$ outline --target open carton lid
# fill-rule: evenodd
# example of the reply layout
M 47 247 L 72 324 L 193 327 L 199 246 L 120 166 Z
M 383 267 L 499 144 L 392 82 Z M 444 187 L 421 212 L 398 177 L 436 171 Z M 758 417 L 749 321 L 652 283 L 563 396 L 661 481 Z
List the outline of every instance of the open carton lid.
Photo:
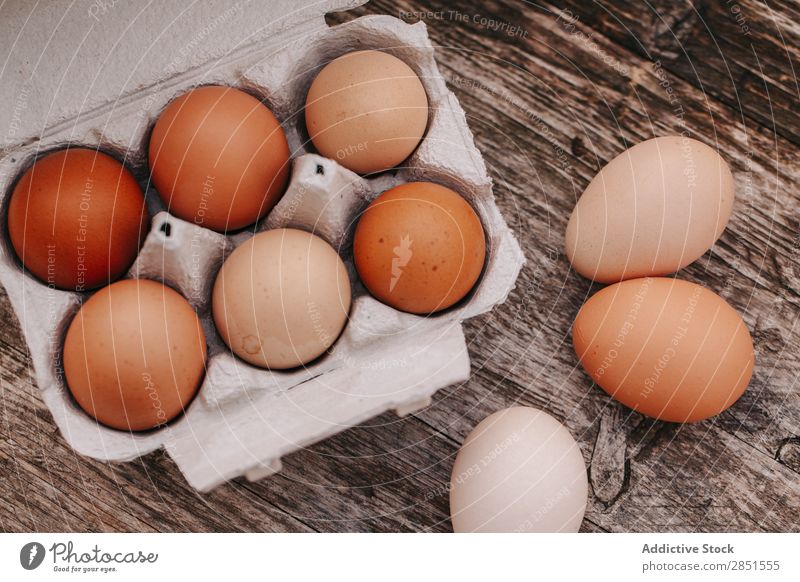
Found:
M 0 54 L 8 55 L 0 74 L 4 107 L 0 108 L 0 148 L 5 149 L 32 142 L 47 134 L 63 129 L 79 118 L 96 114 L 100 108 L 118 108 L 142 98 L 142 94 L 203 68 L 213 68 L 253 50 L 277 46 L 325 25 L 324 14 L 361 6 L 367 0 L 272 0 L 268 2 L 211 0 L 189 3 L 172 0 L 159 3 L 156 9 L 147 1 L 96 0 L 86 3 L 75 3 L 68 0 L 53 0 L 46 4 L 6 3 L 0 9 Z M 142 30 L 152 31 L 149 35 L 141 35 Z

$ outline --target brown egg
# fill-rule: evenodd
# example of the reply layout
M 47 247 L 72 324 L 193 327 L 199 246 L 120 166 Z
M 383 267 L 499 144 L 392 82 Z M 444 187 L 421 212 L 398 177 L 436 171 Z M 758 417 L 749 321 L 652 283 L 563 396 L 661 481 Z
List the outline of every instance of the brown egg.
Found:
M 307 96 L 305 115 L 307 128 L 314 145 L 321 155 L 335 160 L 345 167 L 362 174 L 382 171 L 400 164 L 414 151 L 424 135 L 428 118 L 428 100 L 423 85 L 414 71 L 404 62 L 389 54 L 377 51 L 359 51 L 350 53 L 336 59 L 323 68 L 313 82 Z
M 149 158 L 154 185 L 171 213 L 180 218 L 221 232 L 240 229 L 254 223 L 269 212 L 285 191 L 289 173 L 289 149 L 283 129 L 271 111 L 257 99 L 239 90 L 227 87 L 205 86 L 190 91 L 171 102 L 156 122 L 149 145 Z
M 345 325 L 351 301 L 351 289 L 346 267 L 335 250 L 321 238 L 304 231 L 293 229 L 274 229 L 257 234 L 240 245 L 224 263 L 216 279 L 213 292 L 213 315 L 219 334 L 235 354 L 251 364 L 265 368 L 284 369 L 306 364 L 324 353 L 338 337 Z
M 727 409 L 742 395 L 750 380 L 754 365 L 753 343 L 749 331 L 738 313 L 719 296 L 700 285 L 671 278 L 645 278 L 624 281 L 603 289 L 590 298 L 577 315 L 573 328 L 573 345 L 582 365 L 595 382 L 614 398 L 632 409 L 652 417 L 673 422 L 695 422 L 711 417 Z
M 696 140 L 681 136 L 664 136 L 644 141 L 621 153 L 605 166 L 590 183 L 574 208 L 567 227 L 565 243 L 566 255 L 578 273 L 593 280 L 606 283 L 635 278 L 670 274 L 692 263 L 710 249 L 723 232 L 731 214 L 735 197 L 734 180 L 728 165 L 716 150 Z
M 126 279 L 101 289 L 86 301 L 69 326 L 64 346 L 64 370 L 68 387 L 81 408 L 102 424 L 118 429 L 137 431 L 149 429 L 165 424 L 180 414 L 196 394 L 204 377 L 206 354 L 205 336 L 199 320 L 189 303 L 173 289 L 154 281 Z
M 428 314 L 448 308 L 464 297 L 473 288 L 481 273 L 485 257 L 486 245 L 483 228 L 476 213 L 463 197 L 446 187 L 426 182 L 415 182 L 402 185 L 386 191 L 370 204 L 357 225 L 354 242 L 354 259 L 360 278 L 371 293 L 381 301 L 400 310 L 418 314 Z
M 47 284 L 58 288 L 82 291 L 105 285 L 123 275 L 134 261 L 147 231 L 148 218 L 143 194 L 134 176 L 112 157 L 92 149 L 70 148 L 48 154 L 38 160 L 23 175 L 12 192 L 8 210 L 8 230 L 12 245 L 27 270 Z

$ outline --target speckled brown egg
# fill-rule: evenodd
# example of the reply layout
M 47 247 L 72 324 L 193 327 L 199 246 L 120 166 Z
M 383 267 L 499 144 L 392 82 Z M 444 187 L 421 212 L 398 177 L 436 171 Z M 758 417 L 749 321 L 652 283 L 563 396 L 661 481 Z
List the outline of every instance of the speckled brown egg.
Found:
M 314 145 L 321 155 L 335 160 L 345 167 L 361 174 L 383 171 L 399 164 L 412 154 L 425 134 L 428 118 L 428 101 L 426 92 L 418 76 L 405 62 L 387 53 L 369 50 L 349 53 L 334 60 L 323 68 L 313 82 L 307 95 L 305 118 L 308 131 Z
M 121 430 L 141 431 L 161 426 L 178 416 L 187 406 L 199 389 L 205 373 L 206 347 L 205 336 L 199 320 L 192 307 L 178 292 L 158 282 L 127 279 L 105 287 L 90 297 L 78 312 L 69 327 L 64 344 L 64 371 L 68 387 L 82 409 L 102 424 Z
M 477 214 L 464 198 L 449 188 L 426 182 L 416 182 L 402 185 L 386 191 L 371 203 L 358 222 L 354 240 L 354 259 L 360 278 L 371 293 L 381 301 L 399 310 L 419 314 L 428 314 L 448 308 L 463 298 L 473 287 L 481 274 L 486 252 L 486 243 L 483 229 Z
M 273 113 L 257 99 L 237 89 L 218 86 L 204 86 L 190 91 L 171 102 L 160 116 L 153 129 L 149 147 L 149 158 L 154 186 L 172 214 L 182 219 L 222 232 L 239 229 L 254 223 L 269 212 L 285 191 L 289 173 L 289 149 L 283 129 Z
M 8 209 L 8 233 L 15 251 L 28 271 L 47 284 L 56 288 L 83 291 L 102 286 L 121 277 L 134 261 L 147 231 L 148 217 L 143 194 L 134 176 L 114 158 L 93 149 L 70 148 L 48 154 L 37 160 L 22 176 L 12 192 Z

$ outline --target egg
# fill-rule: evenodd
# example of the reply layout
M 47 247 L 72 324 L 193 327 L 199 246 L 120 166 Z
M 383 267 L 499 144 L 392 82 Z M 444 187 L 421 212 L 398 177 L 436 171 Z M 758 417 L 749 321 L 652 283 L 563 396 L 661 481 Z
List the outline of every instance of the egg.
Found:
M 414 182 L 395 187 L 383 193 L 370 204 L 358 221 L 354 237 L 354 260 L 361 280 L 373 296 L 396 309 L 417 314 L 428 314 L 448 308 L 466 296 L 476 283 L 482 271 L 486 253 L 486 241 L 480 220 L 465 198 L 448 188 L 428 182 Z
M 65 339 L 63 356 L 64 374 L 69 390 L 81 408 L 100 423 L 113 428 L 130 431 L 142 431 L 163 425 L 182 413 L 199 389 L 205 373 L 206 347 L 205 336 L 199 320 L 192 307 L 178 292 L 156 281 L 127 279 L 100 289 L 84 303 L 70 324 Z
M 205 86 L 191 90 L 171 102 L 159 117 L 153 129 L 149 145 L 149 159 L 154 185 L 170 212 L 180 218 L 220 232 L 240 229 L 256 222 L 270 211 L 285 191 L 290 169 L 288 144 L 282 127 L 272 112 L 257 99 L 244 92 L 230 87 Z
M 358 173 L 364 174 L 383 171 L 399 164 L 412 154 L 425 134 L 428 118 L 428 102 L 425 90 L 418 76 L 406 63 L 388 53 L 369 50 L 349 53 L 334 60 L 322 69 L 313 82 L 307 95 L 305 117 L 308 133 L 319 153 Z
M 646 276 L 665 275 L 676 271 L 693 262 L 709 250 L 722 233 L 730 217 L 734 201 L 734 181 L 728 165 L 714 149 L 696 140 L 678 136 L 668 136 L 647 140 L 623 152 L 606 165 L 590 183 L 578 201 L 570 217 L 566 233 L 566 255 L 578 273 L 590 279 L 605 283 Z
M 694 422 L 703 420 L 723 412 L 743 394 L 753 374 L 754 353 L 751 335 L 739 314 L 719 296 L 700 285 L 672 278 L 643 278 L 623 282 L 604 288 L 589 299 L 578 313 L 573 326 L 573 345 L 582 366 L 597 384 L 619 402 L 650 417 L 673 422 Z
M 143 194 L 134 176 L 114 158 L 93 149 L 69 148 L 50 153 L 37 160 L 21 177 L 12 191 L 8 208 L 8 232 L 13 248 L 26 270 L 48 285 L 61 289 L 84 291 L 104 285 L 121 277 L 135 260 L 147 231 L 148 217 Z
M 292 229 L 276 229 L 257 234 L 240 245 L 225 261 L 215 281 L 212 302 L 214 320 L 221 337 L 236 355 L 255 366 L 277 369 L 293 368 L 308 363 L 323 354 L 337 339 L 346 323 L 351 300 L 351 288 L 346 267 L 336 251 L 319 237 L 303 231 Z
M 450 505 L 452 526 L 455 532 L 579 532 L 586 507 L 588 490 L 587 472 L 580 448 L 566 428 L 546 413 L 529 407 L 513 407 L 494 413 L 477 425 L 469 435 L 456 456 L 450 483 Z

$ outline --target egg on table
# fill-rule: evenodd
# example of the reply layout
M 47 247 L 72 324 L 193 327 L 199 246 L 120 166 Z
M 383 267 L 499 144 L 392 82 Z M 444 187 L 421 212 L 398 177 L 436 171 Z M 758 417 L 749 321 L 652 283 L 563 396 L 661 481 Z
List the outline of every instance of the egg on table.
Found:
M 456 457 L 451 476 L 450 501 L 451 520 L 455 532 L 577 532 L 580 528 L 587 504 L 588 482 L 585 464 L 579 447 L 567 429 L 558 421 L 544 412 L 529 407 L 513 407 L 493 413 L 477 425 L 464 442 Z
M 348 53 L 332 61 L 322 69 L 314 80 L 307 95 L 305 117 L 308 132 L 315 147 L 321 155 L 335 160 L 343 166 L 360 174 L 378 172 L 397 166 L 412 154 L 425 134 L 428 118 L 428 102 L 425 90 L 418 76 L 405 62 L 385 52 L 369 50 Z
M 256 222 L 270 211 L 285 191 L 289 175 L 289 148 L 283 129 L 273 113 L 255 97 L 231 87 L 205 86 L 191 90 L 171 102 L 159 117 L 153 129 L 149 145 L 149 161 L 154 185 L 171 213 L 180 218 L 220 232 L 240 229 Z
M 81 408 L 100 423 L 116 429 L 135 431 L 151 429 L 165 424 L 183 412 L 199 389 L 205 374 L 206 348 L 205 335 L 195 311 L 178 292 L 158 282 L 140 279 L 125 279 L 99 290 L 84 303 L 70 324 L 65 338 L 63 358 L 65 379 L 70 391 Z
M 313 234 L 295 229 L 274 229 L 257 234 L 240 245 L 225 261 L 215 281 L 212 303 L 214 321 L 222 338 L 235 354 L 249 363 L 264 368 L 283 369 L 301 366 L 322 355 L 337 339 L 346 323 L 351 300 L 351 289 L 346 267 L 337 253 L 329 244 Z
M 396 309 L 417 314 L 430 314 L 450 307 L 466 296 L 476 283 L 482 271 L 486 254 L 486 240 L 480 220 L 474 210 L 462 196 L 446 187 L 427 182 L 412 182 L 388 190 L 374 200 L 359 219 L 354 236 L 354 258 L 359 277 L 373 296 Z
M 94 149 L 72 147 L 47 154 L 36 161 L 21 177 L 12 191 L 8 209 L 8 232 L 13 248 L 27 270 L 43 282 L 56 288 L 83 291 L 106 285 L 124 275 L 135 259 L 147 232 L 148 218 L 144 196 L 134 176 L 117 160 Z
M 728 165 L 714 149 L 694 139 L 678 136 L 667 136 L 651 139 L 634 146 L 617 156 L 596 175 L 578 201 L 570 217 L 566 233 L 566 255 L 578 273 L 595 281 L 609 283 L 632 278 L 670 274 L 693 262 L 705 253 L 721 235 L 730 217 L 734 201 L 734 181 Z
M 741 317 L 725 300 L 706 288 L 690 282 L 671 278 L 643 278 L 624 281 L 604 288 L 591 297 L 580 310 L 573 325 L 573 342 L 575 351 L 584 369 L 603 390 L 626 406 L 651 417 L 672 422 L 694 422 L 703 420 L 723 412 L 743 394 L 752 376 L 754 364 L 754 350 L 750 333 Z

